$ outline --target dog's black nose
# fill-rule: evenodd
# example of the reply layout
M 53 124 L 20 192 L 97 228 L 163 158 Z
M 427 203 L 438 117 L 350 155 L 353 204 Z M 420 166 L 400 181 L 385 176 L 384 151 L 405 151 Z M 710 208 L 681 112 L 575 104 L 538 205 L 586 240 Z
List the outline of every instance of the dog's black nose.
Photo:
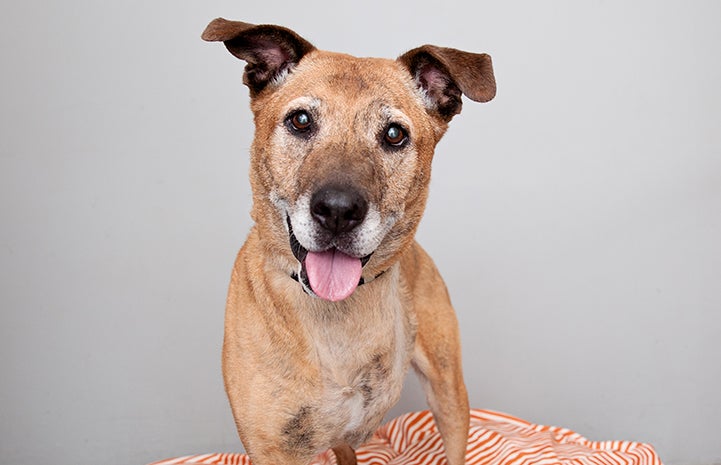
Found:
M 360 194 L 357 190 L 343 186 L 327 186 L 320 189 L 313 194 L 310 204 L 310 209 L 313 216 L 324 228 L 336 234 L 349 231 L 353 229 L 363 221 L 368 211 L 368 204 L 364 196 Z

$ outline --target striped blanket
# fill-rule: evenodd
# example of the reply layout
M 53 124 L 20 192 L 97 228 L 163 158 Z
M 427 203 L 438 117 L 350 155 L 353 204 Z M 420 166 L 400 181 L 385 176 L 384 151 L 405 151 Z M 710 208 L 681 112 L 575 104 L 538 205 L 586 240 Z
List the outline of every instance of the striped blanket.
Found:
M 661 460 L 650 445 L 626 441 L 591 441 L 572 431 L 562 428 L 536 425 L 505 414 L 483 410 L 472 410 L 466 465 L 546 465 L 557 464 L 580 465 L 661 465 Z M 429 410 L 401 416 L 380 427 L 371 439 L 356 451 L 359 465 L 445 465 L 442 441 Z M 250 461 L 245 454 L 205 454 L 164 460 L 150 465 L 210 464 L 223 465 L 250 465 Z M 314 458 L 313 465 L 336 465 L 335 455 L 330 450 Z

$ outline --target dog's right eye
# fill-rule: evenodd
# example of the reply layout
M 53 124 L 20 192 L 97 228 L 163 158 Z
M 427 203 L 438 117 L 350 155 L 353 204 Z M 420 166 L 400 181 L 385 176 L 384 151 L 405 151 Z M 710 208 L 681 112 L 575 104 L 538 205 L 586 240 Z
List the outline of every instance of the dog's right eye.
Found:
M 305 110 L 301 110 L 293 113 L 287 118 L 287 122 L 294 131 L 301 132 L 306 132 L 310 130 L 312 125 L 312 120 L 309 114 Z

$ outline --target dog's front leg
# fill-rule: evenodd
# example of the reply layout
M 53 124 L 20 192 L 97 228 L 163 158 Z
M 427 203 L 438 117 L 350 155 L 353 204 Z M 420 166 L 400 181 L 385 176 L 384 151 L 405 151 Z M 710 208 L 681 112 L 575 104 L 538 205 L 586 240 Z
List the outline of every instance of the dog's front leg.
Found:
M 458 338 L 457 328 L 439 327 L 435 325 L 425 328 L 419 316 L 419 329 L 414 351 L 413 366 L 421 382 L 436 423 L 442 437 L 449 465 L 461 465 L 465 463 L 469 426 L 469 406 L 466 388 L 463 380 L 460 355 L 457 348 Z M 445 313 L 445 318 L 454 317 L 452 308 L 448 305 L 447 309 L 436 308 L 434 314 Z
M 449 465 L 464 465 L 468 441 L 469 421 L 469 402 L 462 372 L 460 337 L 458 323 L 443 281 L 429 256 L 416 244 L 413 251 L 404 258 L 405 276 L 413 296 L 413 306 L 418 325 L 412 361 L 413 366 L 419 377 L 443 440 Z
M 455 340 L 457 334 L 435 335 L 440 337 L 427 337 L 419 324 L 419 332 L 416 342 L 413 365 L 420 379 L 436 423 L 442 437 L 449 465 L 464 465 L 468 440 L 469 422 L 469 406 L 467 394 L 462 374 L 460 358 L 452 347 L 443 340 L 447 336 Z M 438 331 L 435 326 L 429 331 Z

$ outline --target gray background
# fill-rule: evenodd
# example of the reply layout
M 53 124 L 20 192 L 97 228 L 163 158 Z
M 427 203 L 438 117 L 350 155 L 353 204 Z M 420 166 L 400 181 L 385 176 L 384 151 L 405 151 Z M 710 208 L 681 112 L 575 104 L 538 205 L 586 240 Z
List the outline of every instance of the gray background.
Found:
M 538 423 L 569 427 L 592 439 L 625 439 L 651 442 L 668 465 L 721 463 L 721 246 L 721 2 L 628 2 L 624 1 L 506 2 L 258 2 L 96 1 L 68 0 L 5 3 L 0 11 L 0 219 L 0 463 L 137 464 L 186 453 L 241 450 L 222 388 L 219 361 L 225 293 L 232 261 L 250 226 L 247 158 L 252 123 L 239 63 L 221 45 L 203 43 L 198 37 L 208 21 L 217 16 L 291 26 L 319 47 L 360 55 L 391 57 L 426 42 L 493 54 L 499 86 L 497 99 L 486 105 L 467 104 L 436 151 L 431 196 L 418 238 L 435 258 L 448 283 L 462 326 L 466 376 L 473 406 L 504 411 Z M 413 379 L 393 414 L 426 407 Z

